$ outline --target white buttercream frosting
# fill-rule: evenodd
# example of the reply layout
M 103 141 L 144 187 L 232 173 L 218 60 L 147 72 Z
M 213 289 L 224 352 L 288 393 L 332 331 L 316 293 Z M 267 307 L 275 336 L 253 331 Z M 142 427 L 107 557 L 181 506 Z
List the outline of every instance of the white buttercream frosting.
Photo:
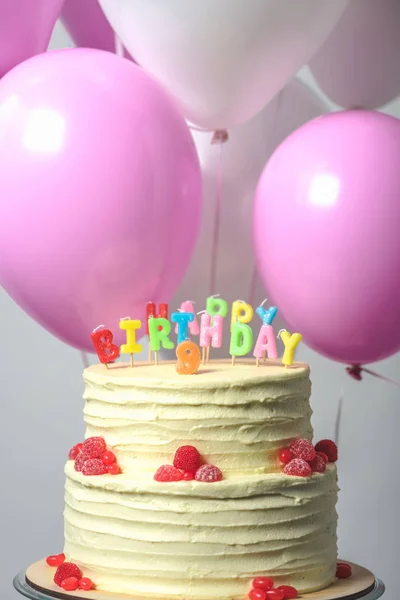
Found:
M 105 368 L 102 364 L 85 370 L 85 418 L 88 436 L 101 435 L 115 451 L 123 472 L 117 476 L 110 475 L 86 477 L 74 470 L 73 461 L 68 461 L 66 469 L 65 550 L 67 558 L 81 565 L 86 575 L 91 576 L 99 589 L 129 594 L 139 598 L 151 597 L 197 599 L 246 598 L 254 576 L 272 576 L 277 583 L 294 585 L 302 592 L 323 588 L 334 580 L 336 557 L 336 468 L 330 465 L 324 474 L 315 474 L 308 478 L 289 477 L 280 472 L 276 451 L 297 437 L 312 437 L 309 400 L 310 387 L 308 366 L 299 364 L 287 370 L 277 362 L 258 367 L 248 362 L 231 366 L 229 362 L 211 361 L 195 376 L 178 375 L 172 365 Z M 185 443 L 196 445 L 205 460 L 220 467 L 225 479 L 216 483 L 186 482 L 159 483 L 153 480 L 154 471 L 163 463 L 171 463 L 175 449 Z

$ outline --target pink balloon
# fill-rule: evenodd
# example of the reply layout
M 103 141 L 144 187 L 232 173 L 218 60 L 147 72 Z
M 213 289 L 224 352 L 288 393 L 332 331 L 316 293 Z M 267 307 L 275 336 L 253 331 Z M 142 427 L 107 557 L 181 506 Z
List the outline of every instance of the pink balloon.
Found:
M 5 289 L 24 310 L 53 334 L 76 348 L 93 351 L 89 335 L 93 328 L 103 323 L 113 331 L 119 344 L 122 339 L 118 326 L 121 316 L 144 319 L 146 301 L 168 301 L 179 286 L 196 240 L 201 208 L 201 177 L 196 151 L 188 128 L 167 93 L 139 67 L 108 52 L 84 49 L 69 49 L 42 54 L 18 66 L 0 82 L 0 196 L 3 200 L 0 224 L 0 279 Z
M 279 146 L 265 167 L 257 189 L 254 213 L 254 242 L 260 273 L 270 296 L 279 307 L 291 330 L 303 333 L 305 342 L 318 352 L 338 361 L 355 364 L 367 363 L 384 358 L 398 351 L 400 347 L 400 305 L 398 298 L 400 287 L 400 238 L 398 230 L 400 219 L 400 183 L 398 158 L 400 154 L 400 120 L 379 113 L 360 111 L 337 112 L 315 119 L 298 129 Z
M 49 42 L 53 28 L 61 10 L 64 0 L 0 0 L 0 78 L 16 65 L 34 55 L 45 51 Z
M 115 35 L 104 14 L 97 0 L 65 0 L 61 15 L 61 19 L 68 32 L 77 46 L 106 50 L 111 52 L 115 52 Z M 128 59 L 130 57 L 129 53 L 125 49 L 124 54 Z

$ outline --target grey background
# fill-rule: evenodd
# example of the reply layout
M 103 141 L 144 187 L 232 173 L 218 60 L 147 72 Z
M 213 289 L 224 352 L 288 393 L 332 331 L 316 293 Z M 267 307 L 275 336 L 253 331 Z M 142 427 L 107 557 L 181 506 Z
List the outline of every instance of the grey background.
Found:
M 63 551 L 63 468 L 69 448 L 84 435 L 82 415 L 82 360 L 79 352 L 64 345 L 34 323 L 1 290 L 0 295 L 1 343 L 0 350 L 0 368 L 2 389 L 0 450 L 1 461 L 0 532 L 1 536 L 0 589 L 2 598 L 17 597 L 10 584 L 14 574 L 39 558 Z M 312 403 L 314 410 L 313 424 L 317 438 L 332 437 L 339 398 L 343 394 L 344 402 L 340 446 L 339 474 L 341 491 L 339 506 L 339 545 L 341 557 L 357 562 L 371 569 L 387 583 L 387 600 L 394 599 L 398 580 L 400 523 L 398 513 L 400 489 L 399 431 L 400 415 L 399 388 L 367 375 L 362 383 L 354 382 L 345 374 L 344 367 L 320 357 L 303 345 L 299 352 L 299 358 L 311 363 L 313 384 Z M 373 366 L 380 374 L 400 380 L 400 359 L 398 355 Z M 52 48 L 72 45 L 64 30 L 57 24 L 51 44 Z M 385 107 L 385 112 L 400 117 L 400 100 Z M 321 94 L 306 67 L 299 75 Z

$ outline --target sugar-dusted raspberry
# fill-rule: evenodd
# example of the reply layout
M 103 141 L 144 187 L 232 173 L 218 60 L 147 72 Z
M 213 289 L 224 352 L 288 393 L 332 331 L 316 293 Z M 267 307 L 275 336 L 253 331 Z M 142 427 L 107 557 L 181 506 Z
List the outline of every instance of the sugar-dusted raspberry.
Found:
M 291 600 L 295 599 L 298 595 L 298 593 L 297 589 L 292 586 L 284 585 L 280 586 L 275 589 L 282 591 L 284 595 L 285 600 Z
M 176 468 L 181 469 L 185 471 L 195 472 L 199 467 L 201 463 L 201 457 L 199 452 L 194 446 L 186 445 L 178 448 L 175 453 L 173 464 Z
M 46 558 L 46 562 L 49 566 L 53 567 L 57 567 L 63 563 L 64 563 L 65 559 L 65 556 L 63 553 L 56 555 L 51 555 Z
M 108 450 L 109 451 L 104 452 L 101 458 L 103 463 L 106 465 L 110 465 L 116 462 L 116 458 L 114 453 L 113 452 Z
M 194 479 L 195 478 L 195 474 L 193 472 L 187 471 L 183 473 L 183 480 L 188 481 L 190 481 Z
M 222 480 L 223 475 L 219 468 L 213 465 L 206 464 L 198 468 L 195 474 L 195 480 L 203 482 L 216 482 Z
M 163 465 L 159 467 L 154 476 L 154 480 L 161 482 L 168 482 L 179 481 L 183 479 L 183 472 L 172 465 Z
M 326 469 L 326 463 L 322 457 L 318 455 L 316 455 L 314 459 L 308 463 L 310 466 L 313 472 L 324 473 Z
M 91 579 L 86 577 L 84 577 L 80 579 L 78 583 L 80 589 L 85 590 L 83 591 L 88 591 L 94 588 L 94 585 Z
M 101 437 L 95 436 L 86 439 L 83 443 L 83 447 L 82 450 L 88 458 L 97 458 L 101 457 L 106 450 L 106 445 L 105 440 Z
M 74 463 L 74 467 L 76 471 L 81 472 L 84 464 L 89 458 L 84 452 L 80 452 L 76 458 Z
M 253 588 L 256 588 L 266 590 L 273 588 L 274 584 L 274 580 L 268 577 L 257 577 L 252 581 Z
M 82 444 L 77 444 L 71 448 L 68 454 L 69 461 L 70 460 L 75 460 L 79 453 L 80 453 L 82 446 Z
M 337 565 L 336 573 L 336 577 L 339 579 L 344 579 L 348 578 L 352 576 L 352 568 L 350 564 L 346 563 L 338 562 Z
M 68 577 L 61 582 L 61 587 L 66 591 L 73 591 L 79 588 L 79 583 L 78 578 L 74 577 Z
M 281 463 L 286 464 L 291 461 L 294 457 L 294 456 L 289 448 L 284 448 L 279 451 L 279 459 Z
M 323 459 L 325 463 L 328 463 L 329 462 L 328 457 L 324 452 L 321 452 L 317 451 L 317 456 L 319 456 Z
M 299 458 L 295 458 L 289 463 L 284 467 L 283 471 L 286 475 L 304 477 L 311 475 L 311 468 L 309 464 L 305 461 Z
M 82 576 L 81 571 L 78 566 L 73 563 L 67 562 L 62 563 L 64 564 L 59 565 L 54 576 L 54 581 L 56 585 L 61 586 L 61 583 L 66 579 L 70 577 L 75 577 L 79 580 Z
M 82 470 L 82 474 L 86 476 L 93 476 L 102 475 L 108 473 L 107 468 L 104 464 L 101 459 L 97 458 L 92 458 L 86 460 L 83 465 Z
M 326 454 L 329 462 L 336 462 L 338 458 L 338 450 L 337 446 L 334 441 L 326 439 L 317 443 L 315 447 L 317 452 L 322 452 Z
M 266 594 L 266 600 L 284 600 L 284 594 L 281 590 L 277 589 L 270 589 L 265 592 Z
M 111 463 L 113 464 L 106 465 L 107 472 L 112 475 L 118 475 L 121 471 L 119 465 L 116 463 Z
M 248 596 L 250 600 L 266 600 L 266 591 L 260 588 L 254 588 L 249 592 Z
M 308 461 L 313 460 L 316 455 L 316 451 L 313 445 L 308 439 L 298 438 L 290 445 L 290 449 L 292 453 L 295 458 L 303 459 L 304 461 Z

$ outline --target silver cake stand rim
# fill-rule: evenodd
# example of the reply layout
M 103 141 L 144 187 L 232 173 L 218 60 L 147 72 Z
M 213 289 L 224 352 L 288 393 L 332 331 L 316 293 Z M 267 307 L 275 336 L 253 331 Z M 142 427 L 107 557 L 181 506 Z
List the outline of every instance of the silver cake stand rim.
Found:
M 13 580 L 13 586 L 17 592 L 31 600 L 54 600 L 54 595 L 46 594 L 33 588 L 26 582 L 25 571 L 22 571 L 16 575 Z M 359 593 L 355 596 L 364 600 L 377 600 L 385 593 L 385 584 L 379 579 L 375 577 L 375 586 L 364 594 Z M 351 596 L 343 596 L 347 599 L 351 599 Z

